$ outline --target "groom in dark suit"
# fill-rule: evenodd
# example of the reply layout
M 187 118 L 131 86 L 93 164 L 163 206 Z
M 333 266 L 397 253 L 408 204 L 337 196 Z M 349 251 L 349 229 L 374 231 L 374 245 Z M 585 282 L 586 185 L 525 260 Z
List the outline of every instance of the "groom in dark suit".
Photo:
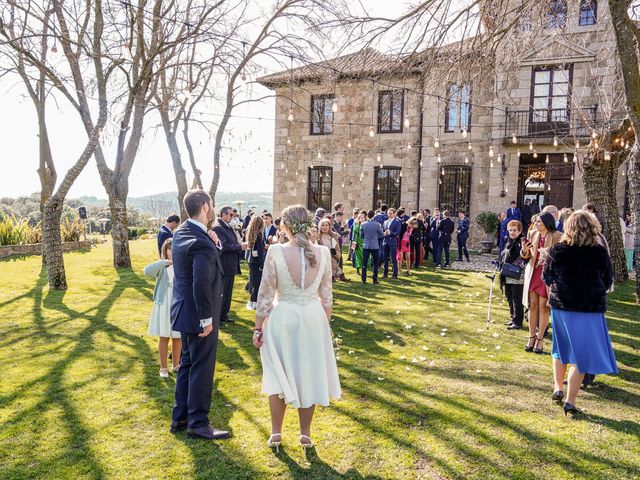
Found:
M 240 273 L 240 259 L 242 252 L 247 249 L 247 243 L 239 243 L 234 231 L 230 225 L 233 215 L 233 209 L 229 206 L 223 206 L 220 210 L 220 216 L 214 225 L 213 230 L 217 235 L 220 241 L 221 249 L 221 253 L 220 257 L 223 271 L 223 300 L 221 314 L 220 318 L 221 322 L 233 323 L 235 320 L 229 318 L 229 314 L 233 290 L 234 281 L 234 277 Z
M 174 234 L 172 248 L 172 258 L 174 271 L 173 298 L 171 309 L 172 330 L 181 332 L 182 345 L 181 362 L 176 381 L 175 400 L 170 431 L 174 433 L 186 429 L 188 436 L 210 439 L 223 439 L 229 437 L 229 432 L 215 429 L 210 425 L 208 417 L 211 402 L 222 297 L 222 269 L 217 246 L 214 242 L 215 235 L 207 234 L 207 225 L 213 221 L 214 213 L 210 196 L 202 190 L 191 190 L 184 196 L 184 205 L 189 217 Z

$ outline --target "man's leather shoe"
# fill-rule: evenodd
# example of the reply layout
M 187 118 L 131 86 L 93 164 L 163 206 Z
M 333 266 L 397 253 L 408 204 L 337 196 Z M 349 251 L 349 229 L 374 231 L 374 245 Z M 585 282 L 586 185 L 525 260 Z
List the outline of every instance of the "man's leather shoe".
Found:
M 373 284 L 379 284 L 379 281 L 377 280 L 373 280 Z
M 209 425 L 194 429 L 187 429 L 187 436 L 191 438 L 201 438 L 214 440 L 227 439 L 230 435 L 228 431 L 220 430 L 214 428 L 210 425 Z
M 219 320 L 223 323 L 235 323 L 235 319 L 230 318 L 227 318 Z
M 188 424 L 188 420 L 184 419 L 186 420 L 173 421 L 171 422 L 170 431 L 172 433 L 176 433 L 183 430 L 187 429 Z

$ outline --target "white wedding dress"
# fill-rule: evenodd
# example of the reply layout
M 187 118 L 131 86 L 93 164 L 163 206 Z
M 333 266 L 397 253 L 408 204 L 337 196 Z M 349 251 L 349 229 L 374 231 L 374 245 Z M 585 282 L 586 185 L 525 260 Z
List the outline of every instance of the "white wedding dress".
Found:
M 316 267 L 310 267 L 304 256 L 304 249 L 278 244 L 269 247 L 265 261 L 257 304 L 257 316 L 268 317 L 263 327 L 263 343 L 260 352 L 263 369 L 263 394 L 278 395 L 287 403 L 297 408 L 306 408 L 317 404 L 327 406 L 332 398 L 337 400 L 341 395 L 341 391 L 329 322 L 323 307 L 331 307 L 333 299 L 330 251 L 326 247 L 314 245 L 317 261 Z

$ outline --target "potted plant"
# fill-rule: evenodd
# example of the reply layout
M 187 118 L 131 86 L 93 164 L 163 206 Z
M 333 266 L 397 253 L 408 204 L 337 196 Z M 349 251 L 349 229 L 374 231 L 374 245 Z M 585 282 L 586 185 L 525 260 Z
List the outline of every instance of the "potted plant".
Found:
M 475 220 L 477 224 L 484 232 L 487 236 L 486 239 L 481 241 L 482 249 L 481 253 L 490 253 L 495 245 L 495 236 L 499 223 L 498 217 L 495 213 L 488 211 L 482 212 L 477 215 Z

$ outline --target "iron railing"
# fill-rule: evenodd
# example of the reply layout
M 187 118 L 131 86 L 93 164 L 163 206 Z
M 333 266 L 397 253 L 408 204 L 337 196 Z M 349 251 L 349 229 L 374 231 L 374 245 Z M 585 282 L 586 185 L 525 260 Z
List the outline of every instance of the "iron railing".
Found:
M 551 138 L 555 136 L 561 138 L 573 137 L 578 138 L 589 136 L 598 123 L 598 107 L 596 105 L 590 107 L 561 109 L 531 110 L 532 109 L 520 111 L 507 109 L 505 113 L 505 121 L 503 125 L 504 142 L 510 141 L 513 136 L 527 138 Z

